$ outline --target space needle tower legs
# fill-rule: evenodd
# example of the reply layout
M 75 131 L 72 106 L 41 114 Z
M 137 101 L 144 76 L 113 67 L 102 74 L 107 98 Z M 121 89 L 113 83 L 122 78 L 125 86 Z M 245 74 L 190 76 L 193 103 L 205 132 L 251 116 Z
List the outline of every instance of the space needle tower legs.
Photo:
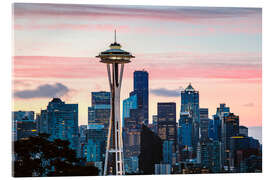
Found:
M 122 127 L 120 117 L 120 95 L 124 66 L 125 63 L 129 63 L 131 58 L 135 58 L 130 53 L 125 51 L 121 49 L 121 45 L 117 43 L 116 38 L 114 43 L 110 45 L 110 49 L 100 53 L 97 57 L 101 59 L 99 62 L 106 63 L 107 67 L 108 76 L 111 93 L 111 111 L 108 132 L 106 151 L 104 169 L 103 175 L 121 175 L 125 174 L 124 167 L 123 148 L 122 131 Z

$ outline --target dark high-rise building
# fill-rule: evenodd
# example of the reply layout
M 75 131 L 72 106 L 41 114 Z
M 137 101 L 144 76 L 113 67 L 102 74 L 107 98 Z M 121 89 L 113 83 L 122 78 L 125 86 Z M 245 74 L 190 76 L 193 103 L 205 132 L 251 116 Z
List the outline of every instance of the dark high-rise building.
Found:
M 103 164 L 104 166 L 105 156 L 105 151 L 107 140 L 109 124 L 109 122 L 111 114 L 111 92 L 100 91 L 98 92 L 91 92 L 92 101 L 91 102 L 91 107 L 88 107 L 88 119 L 86 147 L 87 155 L 87 161 L 89 162 L 93 162 L 98 165 Z
M 124 123 L 125 123 L 123 130 L 124 153 L 124 158 L 128 158 L 138 156 L 140 153 L 140 142 L 141 126 L 138 122 L 136 118 L 138 114 L 138 109 L 131 109 L 130 112 L 130 117 L 125 119 Z
M 130 93 L 130 96 L 137 94 L 137 103 L 138 109 L 143 113 L 140 113 L 142 117 L 140 119 L 143 121 L 138 123 L 143 123 L 146 125 L 148 125 L 148 113 L 149 99 L 149 95 L 148 72 L 143 70 L 144 71 L 135 71 L 134 74 L 134 80 L 133 82 L 134 88 L 133 92 Z
M 34 120 L 34 111 L 14 111 L 12 114 L 12 120 L 13 124 L 12 131 L 13 141 L 20 140 L 18 139 L 29 137 L 37 134 L 36 126 L 36 122 Z
M 152 128 L 154 133 L 158 134 L 158 122 L 157 124 L 158 120 L 158 116 L 156 115 L 154 115 L 153 114 L 152 119 L 153 128 Z
M 94 92 L 90 93 L 92 94 L 92 106 L 103 105 L 110 105 L 110 101 L 111 97 L 110 92 L 100 91 L 98 92 Z
M 199 108 L 200 115 L 200 119 L 208 119 L 209 115 L 208 112 L 208 108 Z
M 220 157 L 220 152 L 221 146 L 219 141 L 213 141 L 209 139 L 201 139 L 198 145 L 199 154 L 197 156 L 197 163 L 200 163 L 201 167 L 209 170 L 214 173 L 216 173 L 220 172 L 221 168 Z
M 24 120 L 22 119 L 34 120 L 34 115 L 35 115 L 34 111 L 14 111 L 13 114 L 13 119 L 17 121 Z
M 89 125 L 93 123 L 103 124 L 106 130 L 107 129 L 108 129 L 109 124 L 110 112 L 111 107 L 110 102 L 110 92 L 101 91 L 99 92 L 92 92 L 92 106 L 90 107 L 88 107 L 88 123 Z
M 140 150 L 139 161 L 139 170 L 144 174 L 154 174 L 155 172 L 155 164 L 159 164 L 162 160 L 163 156 L 162 149 L 162 141 L 157 135 L 144 125 L 142 125 L 141 138 Z
M 238 136 L 239 132 L 239 116 L 234 115 L 233 113 L 230 113 L 223 117 L 223 124 L 224 124 L 223 128 L 222 141 L 224 152 L 223 154 L 224 158 L 223 160 L 224 164 L 224 169 L 230 171 L 231 164 L 230 163 L 231 160 L 230 155 L 230 141 L 231 137 L 236 136 Z
M 180 157 L 180 160 L 183 161 L 187 160 L 192 158 L 193 147 L 192 146 L 192 130 L 193 124 L 192 119 L 189 113 L 190 112 L 181 112 L 180 115 L 180 117 L 178 131 L 178 141 Z
M 244 126 L 239 126 L 239 135 L 248 136 L 248 128 Z
M 158 134 L 161 139 L 165 141 L 166 140 L 176 141 L 177 136 L 176 123 L 176 103 L 172 102 L 168 102 L 170 103 L 158 103 L 158 111 L 157 109 L 158 115 Z
M 234 136 L 230 137 L 230 167 L 233 167 L 234 172 L 246 173 L 247 172 L 261 172 L 262 168 L 261 154 L 259 141 L 251 137 L 243 136 L 239 135 L 241 136 Z
M 44 133 L 48 134 L 49 133 L 48 118 L 48 111 L 46 110 L 41 110 L 40 114 L 38 114 L 36 118 L 37 124 L 38 133 Z
M 190 83 L 187 88 L 185 90 L 181 91 L 181 111 L 179 112 L 188 112 L 190 113 L 192 117 L 194 122 L 198 122 L 199 124 L 199 114 L 200 116 L 199 109 L 199 92 L 194 89 L 191 85 Z
M 48 104 L 46 112 L 46 114 L 44 110 L 44 116 L 48 116 L 47 117 L 43 119 L 48 122 L 48 132 L 51 136 L 49 137 L 52 139 L 57 139 L 68 140 L 70 143 L 70 147 L 78 152 L 79 139 L 78 134 L 79 134 L 78 129 L 78 104 L 66 104 L 59 98 L 53 98 L 53 100 Z
M 164 157 L 168 158 L 167 159 L 166 161 L 172 162 L 172 161 L 176 162 L 173 159 L 173 157 L 175 157 L 177 141 L 177 133 L 176 114 L 176 103 L 172 102 L 168 102 L 170 103 L 158 103 L 158 108 L 157 112 L 158 118 L 158 136 L 162 139 L 166 146 L 165 149 L 169 151 L 167 151 L 162 152 L 164 153 Z
M 219 104 L 221 105 L 217 108 L 216 113 L 217 114 L 213 115 L 213 120 L 211 121 L 210 122 L 209 137 L 214 140 L 217 140 L 221 142 L 221 154 L 220 158 L 221 158 L 220 162 L 221 164 L 221 168 L 224 170 L 228 170 L 228 165 L 225 166 L 224 161 L 225 163 L 225 157 L 226 151 L 225 153 L 226 145 L 226 133 L 224 117 L 226 117 L 230 112 L 230 108 L 225 106 L 227 105 L 225 104 Z
M 79 153 L 81 158 L 86 158 L 87 152 L 87 135 L 86 137 L 87 131 L 87 125 L 80 125 L 79 128 Z
M 37 135 L 36 122 L 36 121 L 32 119 L 32 121 L 30 118 L 30 120 L 26 117 L 25 116 L 22 120 L 18 120 L 14 121 L 16 122 L 16 137 L 14 137 L 14 140 L 19 140 L 25 138 L 32 137 L 30 136 L 35 136 Z
M 200 137 L 203 141 L 204 140 L 208 139 L 208 133 L 210 132 L 208 132 L 210 120 L 208 117 L 208 108 L 201 108 L 199 109 L 200 113 Z
M 124 124 L 125 118 L 130 118 L 130 112 L 132 109 L 136 109 L 138 108 L 137 103 L 137 96 L 136 94 L 132 96 L 131 96 L 128 98 L 124 100 L 123 99 L 123 104 L 122 119 L 123 119 L 122 123 L 122 127 L 124 127 L 125 123 Z
M 199 92 L 194 89 L 190 83 L 185 90 L 181 91 L 181 108 L 180 113 L 188 112 L 192 120 L 192 142 L 193 156 L 197 155 L 196 154 L 197 145 L 199 141 L 199 129 L 200 121 L 199 102 Z M 181 114 L 180 115 L 180 120 L 181 118 Z
M 106 136 L 107 132 L 104 128 L 104 125 L 100 124 L 89 124 L 87 128 L 86 138 L 87 140 L 87 161 L 90 162 L 104 162 L 105 148 Z

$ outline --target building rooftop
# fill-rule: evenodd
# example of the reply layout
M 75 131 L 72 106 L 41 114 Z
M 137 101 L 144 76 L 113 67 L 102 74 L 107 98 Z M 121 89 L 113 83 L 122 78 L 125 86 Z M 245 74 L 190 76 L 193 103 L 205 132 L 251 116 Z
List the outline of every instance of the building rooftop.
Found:
M 195 91 L 190 82 L 189 84 L 185 90 L 186 91 Z
M 58 103 L 61 103 L 63 101 L 59 98 L 52 98 L 54 99 L 50 102 Z

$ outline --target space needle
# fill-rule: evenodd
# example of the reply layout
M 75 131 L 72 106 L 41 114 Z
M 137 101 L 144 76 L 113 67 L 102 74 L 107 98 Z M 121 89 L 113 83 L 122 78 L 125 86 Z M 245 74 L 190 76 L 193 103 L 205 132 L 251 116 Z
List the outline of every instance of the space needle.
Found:
M 104 169 L 103 175 L 121 175 L 125 174 L 124 167 L 123 148 L 122 131 L 122 127 L 120 117 L 120 93 L 121 87 L 124 68 L 124 64 L 131 62 L 130 59 L 135 57 L 130 53 L 121 49 L 121 45 L 116 42 L 116 30 L 115 33 L 115 39 L 114 43 L 110 44 L 110 49 L 102 52 L 96 57 L 99 58 L 101 63 L 105 63 L 107 66 L 107 70 L 111 95 L 111 111 L 109 123 L 106 151 Z

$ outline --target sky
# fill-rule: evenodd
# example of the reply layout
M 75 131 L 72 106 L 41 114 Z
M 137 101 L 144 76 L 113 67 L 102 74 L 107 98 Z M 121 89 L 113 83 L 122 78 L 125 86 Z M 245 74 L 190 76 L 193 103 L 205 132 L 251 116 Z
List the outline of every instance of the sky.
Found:
M 149 117 L 151 122 L 153 115 L 157 113 L 157 102 L 176 102 L 178 120 L 180 109 L 180 91 L 187 87 L 189 83 L 200 93 L 200 107 L 209 109 L 210 117 L 214 114 L 220 103 L 224 103 L 231 108 L 232 112 L 239 116 L 241 126 L 262 126 L 262 63 L 261 59 L 262 43 L 262 12 L 260 8 L 235 8 L 156 6 L 77 5 L 51 4 L 30 4 L 16 3 L 13 8 L 13 37 L 14 41 L 13 62 L 13 110 L 33 110 L 38 113 L 47 106 L 49 101 L 54 97 L 59 97 L 67 103 L 79 103 L 79 124 L 87 124 L 87 107 L 91 105 L 91 92 L 96 91 L 109 90 L 106 68 L 95 56 L 108 48 L 109 44 L 114 41 L 114 30 L 117 30 L 117 41 L 121 44 L 123 49 L 132 53 L 135 57 L 125 68 L 121 93 L 121 100 L 128 98 L 129 92 L 133 90 L 133 71 L 138 70 L 146 70 L 149 74 Z

